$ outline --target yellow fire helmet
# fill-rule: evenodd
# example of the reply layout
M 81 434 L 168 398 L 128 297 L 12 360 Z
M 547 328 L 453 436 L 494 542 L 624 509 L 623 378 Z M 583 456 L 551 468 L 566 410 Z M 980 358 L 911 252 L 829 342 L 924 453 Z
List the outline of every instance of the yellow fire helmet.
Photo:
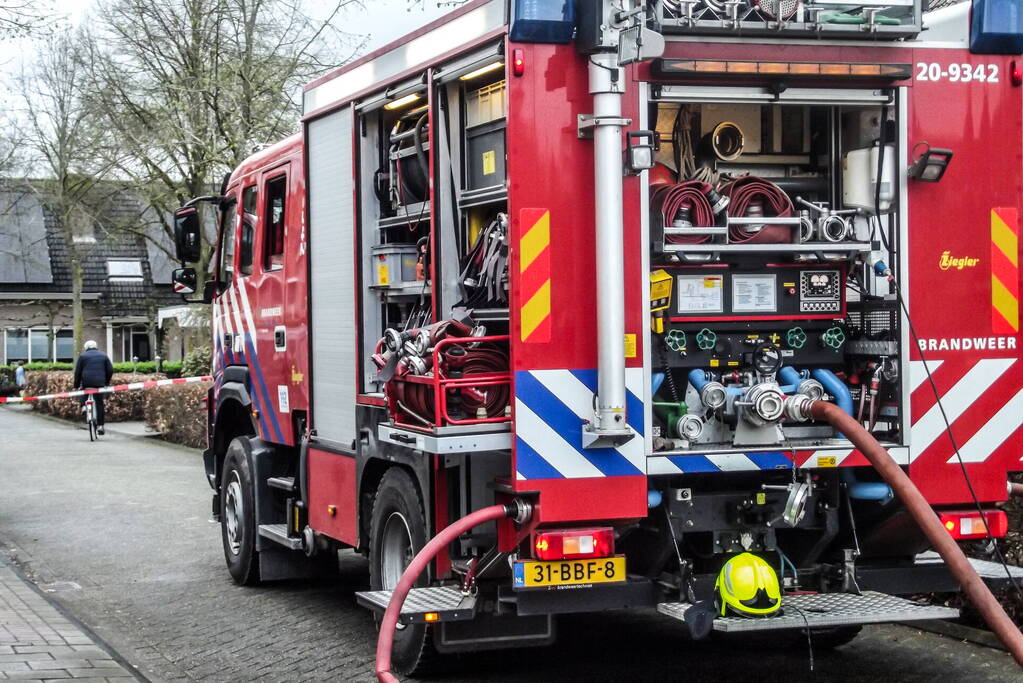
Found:
M 754 617 L 771 616 L 780 610 L 782 600 L 779 582 L 776 572 L 763 558 L 750 553 L 743 553 L 730 558 L 722 567 L 715 584 L 716 601 L 719 614 L 723 616 L 730 613 L 741 616 Z

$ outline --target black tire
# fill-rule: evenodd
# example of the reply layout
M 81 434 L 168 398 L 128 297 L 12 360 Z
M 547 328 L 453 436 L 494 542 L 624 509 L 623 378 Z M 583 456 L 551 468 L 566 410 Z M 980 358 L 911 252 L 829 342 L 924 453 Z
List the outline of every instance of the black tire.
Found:
M 810 629 L 810 640 L 814 649 L 819 650 L 832 650 L 852 642 L 860 633 L 863 627 L 859 625 Z M 806 645 L 806 629 L 799 631 L 799 637 L 795 639 L 793 645 L 797 647 Z
M 231 441 L 225 456 L 223 474 L 221 481 L 220 514 L 223 548 L 228 569 L 235 582 L 240 585 L 254 585 L 259 583 L 258 553 L 255 547 L 256 535 L 254 490 L 248 455 L 250 447 L 247 437 L 237 437 Z
M 371 516 L 369 555 L 370 583 L 372 590 L 392 589 L 395 584 L 396 564 L 404 568 L 415 554 L 424 547 L 428 539 L 422 500 L 417 487 L 408 472 L 398 467 L 392 467 L 383 476 L 375 496 Z M 406 676 L 422 675 L 434 669 L 438 656 L 432 642 L 433 629 L 425 624 L 400 626 L 396 631 L 392 651 L 392 670 Z M 387 542 L 386 537 L 399 536 L 402 528 L 407 531 L 411 541 L 411 555 L 397 553 L 394 543 Z M 417 587 L 426 586 L 428 578 L 424 572 L 415 583 Z
M 98 437 L 97 432 L 96 426 L 95 422 L 91 419 L 87 421 L 90 440 L 92 442 L 96 441 Z

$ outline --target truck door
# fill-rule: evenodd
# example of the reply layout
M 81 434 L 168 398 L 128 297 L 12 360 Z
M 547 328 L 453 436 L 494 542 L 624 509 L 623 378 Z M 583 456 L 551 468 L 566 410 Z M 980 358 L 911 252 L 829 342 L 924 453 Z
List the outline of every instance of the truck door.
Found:
M 293 444 L 290 416 L 290 399 L 286 376 L 288 337 L 284 321 L 284 220 L 287 189 L 288 167 L 286 163 L 246 180 L 242 193 L 242 207 L 238 262 L 232 305 L 235 320 L 245 332 L 245 351 L 249 369 L 250 389 L 254 404 L 258 404 L 259 422 L 263 438 L 276 443 Z

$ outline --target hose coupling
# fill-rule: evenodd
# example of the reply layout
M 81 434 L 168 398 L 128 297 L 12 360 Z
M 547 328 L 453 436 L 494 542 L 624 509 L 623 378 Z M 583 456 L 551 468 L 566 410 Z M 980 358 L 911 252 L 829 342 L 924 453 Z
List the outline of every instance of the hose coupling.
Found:
M 700 391 L 700 398 L 703 405 L 712 410 L 717 410 L 725 405 L 727 394 L 725 387 L 720 382 L 714 381 L 709 381 Z
M 792 395 L 786 397 L 784 401 L 784 412 L 786 417 L 791 420 L 799 422 L 807 422 L 810 418 L 810 406 L 817 400 L 805 394 L 801 393 Z
M 505 505 L 506 514 L 516 525 L 521 526 L 528 522 L 531 519 L 533 511 L 533 505 L 530 503 L 520 498 L 516 498 L 512 502 Z

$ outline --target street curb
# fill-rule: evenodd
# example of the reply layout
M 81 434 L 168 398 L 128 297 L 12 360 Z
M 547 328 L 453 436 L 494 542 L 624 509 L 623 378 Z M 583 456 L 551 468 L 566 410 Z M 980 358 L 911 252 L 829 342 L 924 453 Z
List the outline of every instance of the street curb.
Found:
M 201 453 L 201 448 L 191 447 L 164 439 L 161 432 L 154 432 L 150 434 L 140 435 L 117 432 L 116 428 L 111 429 L 108 424 L 107 429 L 125 438 L 147 440 L 154 443 L 195 454 Z M 34 410 L 29 410 L 0 405 L 0 409 L 4 409 L 74 428 L 84 430 L 85 424 L 69 420 Z
M 73 624 L 91 639 L 94 643 L 108 654 L 111 658 L 142 683 L 153 683 L 139 668 L 132 664 L 117 651 L 104 639 L 86 624 L 79 619 L 57 600 L 43 590 L 25 574 L 20 563 L 6 551 L 0 554 L 0 566 L 4 566 L 11 570 L 19 579 L 63 617 Z

